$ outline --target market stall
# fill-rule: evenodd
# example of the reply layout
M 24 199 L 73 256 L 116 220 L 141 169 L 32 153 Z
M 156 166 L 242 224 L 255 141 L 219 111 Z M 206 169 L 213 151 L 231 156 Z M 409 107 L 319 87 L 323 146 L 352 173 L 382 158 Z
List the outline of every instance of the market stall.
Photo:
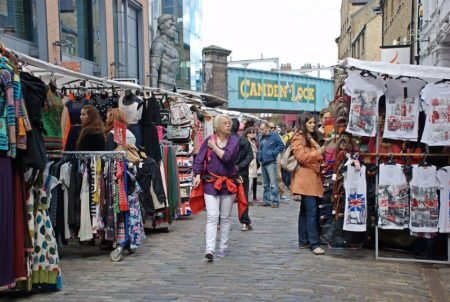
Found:
M 450 264 L 447 254 L 450 247 L 449 191 L 448 186 L 449 181 L 450 111 L 450 77 L 450 68 L 368 62 L 348 58 L 339 63 L 346 73 L 341 90 L 337 91 L 335 100 L 329 105 L 334 117 L 334 131 L 326 140 L 325 144 L 329 147 L 325 155 L 326 162 L 325 177 L 326 194 L 321 205 L 323 238 L 331 247 L 360 247 L 375 238 L 375 255 L 377 260 L 407 261 Z M 381 238 L 385 246 L 414 246 L 415 258 L 393 257 L 380 256 L 379 245 Z

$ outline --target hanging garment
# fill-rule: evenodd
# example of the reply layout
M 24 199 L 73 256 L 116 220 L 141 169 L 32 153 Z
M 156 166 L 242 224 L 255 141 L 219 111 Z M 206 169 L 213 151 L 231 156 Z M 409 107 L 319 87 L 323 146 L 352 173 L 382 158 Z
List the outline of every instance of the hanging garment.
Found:
M 6 157 L 0 156 L 0 287 L 10 287 L 15 285 L 14 258 L 15 251 L 14 246 L 14 207 L 13 184 L 13 177 L 11 159 Z
M 386 82 L 386 114 L 385 118 L 383 138 L 417 141 L 418 139 L 418 129 L 420 102 L 420 92 L 427 82 L 417 79 L 401 79 L 391 79 Z
M 203 137 L 206 138 L 214 134 L 214 129 L 213 122 L 214 118 L 210 116 L 206 115 L 205 114 L 205 119 L 203 131 Z
M 106 122 L 108 109 L 111 108 L 117 108 L 118 104 L 117 99 L 108 96 L 108 94 L 102 94 L 98 95 L 92 99 L 93 103 L 92 103 L 99 113 L 101 117 L 103 122 Z
M 8 69 L 2 68 L 0 71 L 0 82 L 1 86 L 0 101 L 0 117 L 4 117 L 7 119 L 2 121 L 1 129 L 0 134 L 0 150 L 8 150 L 8 155 L 12 157 L 16 157 L 17 148 L 16 133 L 16 120 L 14 98 L 14 94 L 12 82 L 12 72 Z M 5 125 L 2 124 L 6 121 L 7 131 Z
M 31 248 L 31 242 L 26 225 L 26 215 L 24 206 L 25 204 L 25 192 L 23 176 L 21 170 L 16 168 L 14 172 L 14 254 L 15 276 L 15 280 L 25 280 L 27 276 L 25 261 L 27 255 L 25 247 Z M 0 179 L 1 184 L 4 179 Z M 0 190 L 4 190 L 3 186 Z M 0 165 L 0 169 L 2 169 L 1 164 Z M 1 200 L 0 204 L 2 204 Z
M 193 132 L 192 136 L 193 140 L 193 154 L 195 155 L 199 152 L 200 148 L 203 143 L 204 139 L 203 134 L 203 129 L 202 124 L 198 118 L 197 117 L 197 113 L 195 112 L 194 111 L 192 115 L 193 119 Z
M 130 210 L 129 215 L 130 215 L 129 220 L 130 247 L 130 248 L 134 249 L 138 248 L 142 245 L 145 238 L 145 233 L 139 199 L 139 195 L 140 189 L 138 184 L 135 190 L 131 195 L 128 195 L 129 205 Z
M 44 174 L 44 185 L 46 186 L 41 188 L 37 197 L 37 208 L 35 220 L 34 247 L 32 270 L 32 284 L 56 284 L 58 275 L 60 274 L 59 263 L 59 258 L 55 234 L 48 213 L 48 209 L 50 205 L 51 193 L 48 194 L 58 183 L 57 179 L 50 175 Z
M 89 100 L 85 99 L 76 99 L 72 101 L 67 101 L 65 105 L 67 107 L 70 121 L 70 127 L 65 146 L 65 151 L 76 151 L 76 144 L 79 134 L 81 130 L 81 122 L 80 118 L 81 112 L 82 107 L 89 104 Z
M 378 227 L 382 229 L 404 229 L 408 228 L 409 222 L 409 188 L 404 174 L 401 165 L 398 164 L 394 165 L 389 165 L 381 164 L 379 168 L 378 200 Z
M 367 194 L 365 174 L 366 170 L 365 166 L 361 166 L 360 171 L 356 171 L 356 167 L 348 166 L 344 181 L 345 193 L 346 195 L 345 202 L 344 221 L 343 230 L 347 231 L 360 232 L 366 231 L 367 215 Z
M 160 112 L 160 108 L 156 98 L 152 97 L 148 99 L 144 99 L 142 106 L 142 117 L 139 123 L 140 123 L 142 134 L 142 146 L 145 148 L 146 154 L 158 162 L 161 160 L 161 154 L 159 144 L 160 139 L 159 138 L 157 130 L 156 125 L 160 124 L 161 120 Z
M 87 166 L 82 168 L 83 174 L 82 183 L 80 197 L 81 202 L 80 217 L 80 227 L 78 235 L 81 241 L 87 241 L 93 238 L 90 210 L 89 201 L 90 201 L 89 196 L 89 186 Z
M 436 176 L 436 167 L 434 166 L 425 167 L 414 165 L 413 168 L 413 174 L 410 186 L 411 197 L 410 198 L 410 223 L 409 227 L 412 232 L 423 232 L 432 233 L 438 231 L 439 213 L 438 195 L 437 191 L 439 187 L 439 183 Z
M 142 189 L 141 196 L 141 201 L 142 205 L 146 212 L 146 214 L 150 213 L 153 214 L 156 208 L 161 208 L 160 204 L 164 206 L 161 207 L 166 207 L 166 196 L 164 190 L 162 179 L 159 166 L 153 159 L 149 158 L 143 161 L 142 167 L 139 167 L 137 172 L 136 179 Z M 153 189 L 153 194 L 152 194 L 152 187 Z
M 42 112 L 42 118 L 43 126 L 45 130 L 44 137 L 44 143 L 47 150 L 62 150 L 62 138 L 61 119 L 64 106 L 58 93 L 54 93 L 51 89 L 48 89 L 46 101 L 44 108 Z
M 450 87 L 449 83 L 439 83 L 441 84 L 428 83 L 421 93 L 421 97 L 424 101 L 426 116 L 426 120 L 421 142 L 431 146 L 450 146 L 450 140 Z
M 64 193 L 64 200 L 63 204 L 64 208 L 64 238 L 68 240 L 71 236 L 69 225 L 69 213 L 68 209 L 69 201 L 69 196 L 70 188 L 71 180 L 70 182 L 71 172 L 72 166 L 70 162 L 66 162 L 68 163 L 64 163 L 61 167 L 60 176 L 60 182 L 62 185 L 62 189 Z
M 444 233 L 450 233 L 450 165 L 442 168 L 437 171 L 437 177 L 440 183 L 440 204 L 439 221 L 438 225 L 439 229 L 439 232 Z
M 349 120 L 346 131 L 356 135 L 373 137 L 376 135 L 378 118 L 378 105 L 379 99 L 384 93 L 385 88 L 383 79 L 378 78 L 374 78 L 370 76 L 364 77 L 358 72 L 351 72 L 345 82 L 345 89 L 347 94 L 351 96 L 351 106 L 349 112 Z

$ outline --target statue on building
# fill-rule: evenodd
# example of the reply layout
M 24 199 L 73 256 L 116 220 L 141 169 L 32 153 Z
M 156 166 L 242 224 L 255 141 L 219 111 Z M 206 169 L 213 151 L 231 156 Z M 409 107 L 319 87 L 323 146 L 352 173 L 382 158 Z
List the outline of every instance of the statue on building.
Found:
M 174 15 L 164 14 L 158 18 L 158 24 L 157 37 L 152 42 L 150 53 L 150 83 L 151 87 L 157 87 L 172 91 L 176 88 L 176 77 L 179 70 L 179 55 L 177 50 L 174 45 L 174 41 L 176 34 L 175 19 Z

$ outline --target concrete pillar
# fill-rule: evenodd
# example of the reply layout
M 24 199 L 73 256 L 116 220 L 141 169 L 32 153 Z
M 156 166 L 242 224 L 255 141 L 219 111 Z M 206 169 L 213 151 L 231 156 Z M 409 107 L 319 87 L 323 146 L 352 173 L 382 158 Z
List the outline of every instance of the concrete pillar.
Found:
M 203 92 L 211 94 L 224 99 L 228 99 L 228 89 L 227 66 L 228 64 L 227 59 L 231 52 L 231 51 L 226 49 L 215 46 L 211 46 L 204 48 L 202 52 L 203 56 Z

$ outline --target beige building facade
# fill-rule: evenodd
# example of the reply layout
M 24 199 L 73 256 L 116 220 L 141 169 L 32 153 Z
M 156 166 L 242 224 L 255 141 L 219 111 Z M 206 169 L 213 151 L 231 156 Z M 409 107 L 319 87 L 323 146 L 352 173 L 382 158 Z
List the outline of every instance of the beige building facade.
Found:
M 341 22 L 340 35 L 336 40 L 338 47 L 338 58 L 341 60 L 350 57 L 363 60 L 380 61 L 381 29 L 381 16 L 375 12 L 379 2 L 375 0 L 368 1 L 356 0 L 343 0 L 341 3 Z

